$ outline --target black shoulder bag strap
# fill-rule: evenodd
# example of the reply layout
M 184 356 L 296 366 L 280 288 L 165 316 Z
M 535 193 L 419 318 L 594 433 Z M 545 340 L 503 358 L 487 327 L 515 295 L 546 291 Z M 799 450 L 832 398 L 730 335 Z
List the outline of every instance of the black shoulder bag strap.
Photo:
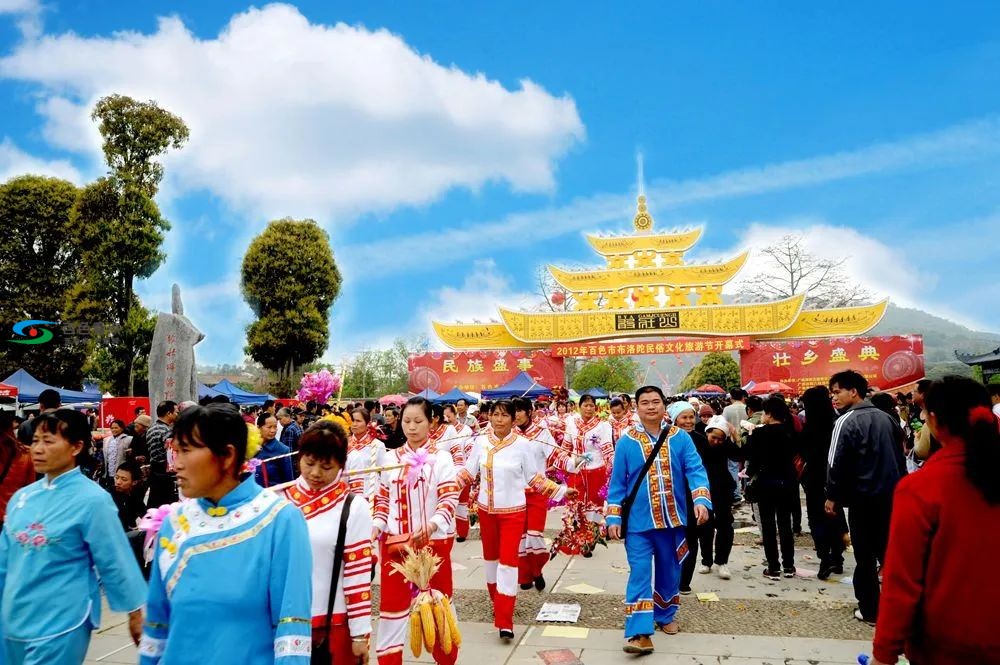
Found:
M 346 535 L 347 525 L 350 508 L 354 494 L 346 493 L 340 520 L 338 534 L 334 554 L 331 581 L 325 625 L 326 631 L 324 636 L 319 645 L 314 644 L 313 663 L 330 663 L 330 655 L 329 642 L 331 638 L 332 616 L 335 600 L 346 543 Z M 318 649 L 320 654 L 315 653 Z
M 664 426 L 650 454 L 646 459 L 640 472 L 634 483 L 629 494 L 623 503 L 622 508 L 622 539 L 627 538 L 629 517 L 632 506 L 636 498 L 642 483 L 659 453 L 668 435 L 671 428 L 670 426 Z

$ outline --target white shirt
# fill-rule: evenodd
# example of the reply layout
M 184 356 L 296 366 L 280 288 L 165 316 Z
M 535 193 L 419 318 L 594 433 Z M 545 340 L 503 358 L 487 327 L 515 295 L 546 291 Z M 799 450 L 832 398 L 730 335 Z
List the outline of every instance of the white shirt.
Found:
M 525 491 L 529 487 L 539 493 L 559 500 L 567 489 L 547 479 L 544 474 L 546 468 L 543 457 L 540 462 L 536 445 L 512 430 L 502 441 L 492 433 L 481 435 L 476 438 L 469 457 L 460 472 L 460 484 L 470 484 L 477 474 L 481 476 L 477 503 L 480 508 L 492 514 L 509 513 L 523 510 L 526 504 Z
M 449 453 L 442 450 L 428 451 L 430 462 L 421 469 L 419 478 L 412 487 L 407 479 L 409 468 L 388 470 L 378 474 L 380 484 L 375 497 L 374 526 L 381 533 L 396 535 L 411 533 L 433 522 L 437 527 L 431 538 L 437 540 L 449 539 L 459 494 L 455 466 Z M 399 448 L 386 451 L 384 461 L 386 466 L 401 464 L 405 454 L 415 454 L 408 442 Z
M 349 438 L 349 448 L 344 471 L 350 471 L 383 465 L 386 450 L 383 442 L 366 432 L 360 439 L 353 435 Z M 357 493 L 372 505 L 379 484 L 378 473 L 366 473 L 349 475 L 347 479 L 352 492 Z
M 312 617 L 326 617 L 334 556 L 345 497 L 349 490 L 347 483 L 340 480 L 314 493 L 300 476 L 295 484 L 283 490 L 284 496 L 301 510 L 306 518 L 312 554 Z M 366 503 L 356 496 L 349 512 L 346 529 L 344 555 L 334 601 L 334 615 L 346 615 L 350 634 L 354 637 L 371 634 L 371 573 L 373 561 L 372 522 Z
M 570 439 L 570 429 L 567 430 L 567 441 L 573 441 L 572 451 L 574 455 L 589 455 L 589 459 L 579 469 L 573 457 L 568 460 L 567 471 L 576 473 L 583 469 L 595 469 L 611 465 L 613 460 L 613 434 L 611 424 L 595 416 L 589 421 L 585 422 L 581 419 L 574 424 L 573 437 Z

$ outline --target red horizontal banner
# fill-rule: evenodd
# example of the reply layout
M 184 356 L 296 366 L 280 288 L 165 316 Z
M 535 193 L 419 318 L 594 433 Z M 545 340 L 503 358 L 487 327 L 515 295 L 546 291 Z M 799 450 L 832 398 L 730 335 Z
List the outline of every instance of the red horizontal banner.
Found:
M 659 354 L 705 353 L 719 351 L 726 352 L 747 349 L 752 346 L 752 337 L 725 337 L 723 338 L 675 338 L 652 341 L 641 341 L 594 343 L 576 343 L 554 344 L 551 348 L 552 354 L 558 357 L 590 357 Z
M 756 343 L 752 348 L 741 352 L 741 373 L 744 386 L 749 382 L 778 381 L 787 384 L 797 395 L 813 385 L 827 385 L 832 374 L 849 369 L 854 370 L 865 376 L 870 385 L 881 390 L 890 390 L 923 378 L 925 373 L 922 337 L 918 335 L 878 337 L 853 337 L 830 339 Z
M 409 388 L 411 392 L 420 392 L 428 388 L 439 393 L 444 393 L 456 387 L 465 392 L 480 392 L 485 389 L 495 388 L 508 382 L 520 372 L 525 371 L 542 386 L 549 388 L 565 384 L 564 361 L 545 351 L 471 351 L 416 354 L 409 357 L 408 365 L 409 375 Z

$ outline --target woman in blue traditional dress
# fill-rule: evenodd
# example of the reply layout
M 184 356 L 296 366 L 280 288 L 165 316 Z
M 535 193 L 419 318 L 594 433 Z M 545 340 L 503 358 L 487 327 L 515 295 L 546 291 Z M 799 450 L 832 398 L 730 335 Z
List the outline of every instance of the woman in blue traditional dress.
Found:
M 217 665 L 309 665 L 311 648 L 311 616 L 312 560 L 307 525 L 300 511 L 280 495 L 258 486 L 251 475 L 239 481 L 247 449 L 247 426 L 234 405 L 217 403 L 185 409 L 174 426 L 175 467 L 180 490 L 189 499 L 174 507 L 163 521 L 157 538 L 150 580 L 146 622 L 140 646 L 141 665 L 174 665 L 211 663 Z
M 80 472 L 79 467 L 91 432 L 85 415 L 71 410 L 55 410 L 36 419 L 31 451 L 35 471 L 45 477 L 15 492 L 10 502 L 0 542 L 0 589 L 2 596 L 3 651 L 9 665 L 79 665 L 85 658 L 92 630 L 100 625 L 101 587 L 113 611 L 129 612 L 129 630 L 137 643 L 141 632 L 145 584 L 117 516 L 117 508 L 107 492 Z

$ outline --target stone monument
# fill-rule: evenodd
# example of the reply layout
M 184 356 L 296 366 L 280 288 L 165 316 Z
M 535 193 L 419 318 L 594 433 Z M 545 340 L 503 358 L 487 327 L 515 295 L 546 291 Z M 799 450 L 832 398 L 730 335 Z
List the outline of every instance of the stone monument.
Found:
M 205 337 L 184 314 L 179 285 L 172 284 L 172 313 L 158 313 L 148 364 L 150 406 L 154 412 L 160 401 L 169 400 L 179 403 L 198 400 L 197 377 L 195 363 L 194 346 Z

